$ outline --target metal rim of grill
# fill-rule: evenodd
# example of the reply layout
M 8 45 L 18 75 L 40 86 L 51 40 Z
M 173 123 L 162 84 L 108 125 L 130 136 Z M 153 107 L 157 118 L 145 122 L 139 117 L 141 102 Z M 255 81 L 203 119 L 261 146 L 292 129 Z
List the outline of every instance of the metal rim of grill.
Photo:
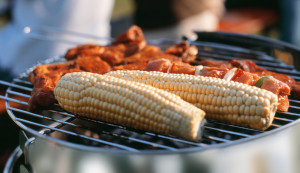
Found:
M 109 152 L 126 153 L 161 154 L 177 152 L 191 152 L 220 147 L 236 144 L 265 136 L 280 131 L 293 125 L 300 121 L 300 100 L 290 99 L 290 106 L 288 112 L 277 112 L 272 126 L 266 131 L 260 131 L 248 128 L 227 124 L 212 120 L 208 120 L 208 124 L 205 127 L 203 139 L 198 143 L 183 140 L 167 136 L 132 129 L 100 121 L 82 117 L 78 117 L 63 110 L 57 105 L 52 106 L 48 109 L 38 113 L 29 112 L 24 109 L 13 107 L 10 103 L 14 102 L 23 105 L 27 105 L 27 102 L 13 98 L 13 96 L 18 96 L 27 99 L 30 97 L 30 93 L 32 86 L 27 80 L 27 74 L 34 69 L 34 66 L 18 78 L 14 79 L 12 83 L 0 82 L 0 84 L 9 86 L 5 96 L 1 96 L 5 101 L 6 108 L 13 121 L 25 131 L 33 135 L 56 143 L 56 144 L 75 148 L 94 151 Z M 279 60 L 262 52 L 246 49 L 239 47 L 215 43 L 197 41 L 191 43 L 198 47 L 199 51 L 198 58 L 204 59 L 211 58 L 218 60 L 229 60 L 237 57 L 251 59 L 258 65 L 268 70 L 289 75 L 296 80 L 300 80 L 300 72 L 296 71 L 294 67 L 286 64 Z M 149 44 L 159 45 L 160 47 L 169 46 L 176 42 L 168 40 L 161 40 L 154 40 Z M 62 57 L 56 57 L 47 60 L 41 63 L 52 63 L 61 61 Z M 59 134 L 67 135 L 68 139 L 60 139 L 52 136 Z

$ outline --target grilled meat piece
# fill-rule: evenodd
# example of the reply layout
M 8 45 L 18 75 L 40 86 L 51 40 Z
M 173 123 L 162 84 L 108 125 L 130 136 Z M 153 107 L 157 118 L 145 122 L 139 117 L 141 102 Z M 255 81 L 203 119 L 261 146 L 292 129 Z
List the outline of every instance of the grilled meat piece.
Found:
M 293 99 L 294 98 L 300 98 L 300 82 L 298 81 L 296 81 L 292 86 Z
M 202 60 L 201 63 L 202 65 L 214 67 L 226 67 L 230 69 L 233 68 L 239 68 L 245 71 L 252 72 L 250 73 L 256 74 L 260 77 L 265 76 L 272 76 L 278 80 L 281 81 L 289 86 L 292 90 L 293 98 L 300 98 L 300 87 L 299 82 L 296 81 L 292 78 L 286 75 L 273 72 L 267 70 L 259 67 L 253 62 L 249 60 L 236 60 L 226 61 L 206 60 Z
M 116 40 L 111 43 L 112 46 L 118 45 L 122 44 L 126 46 L 126 48 L 124 52 L 126 57 L 131 55 L 143 49 L 147 44 L 144 38 L 143 32 L 139 26 L 133 25 L 125 32 L 124 32 L 117 37 Z
M 107 62 L 103 61 L 100 57 L 90 56 L 85 56 L 79 57 L 77 59 L 59 63 L 55 64 L 50 64 L 40 65 L 35 68 L 33 72 L 30 73 L 28 79 L 33 85 L 33 90 L 31 93 L 31 97 L 29 101 L 29 105 L 28 109 L 31 111 L 36 110 L 40 106 L 45 106 L 43 107 L 49 106 L 55 103 L 56 101 L 53 94 L 54 87 L 55 87 L 57 82 L 64 74 L 74 72 L 80 72 L 85 71 L 97 73 L 101 74 L 111 71 L 111 66 Z
M 93 44 L 89 44 L 77 46 L 74 48 L 69 49 L 65 55 L 65 59 L 70 60 L 76 59 L 77 57 L 82 56 L 95 56 L 100 57 L 111 65 L 114 65 L 122 63 L 125 57 L 129 56 L 141 50 L 147 45 L 142 31 L 139 27 L 135 26 L 132 26 L 125 32 L 120 35 L 111 45 L 107 46 L 102 46 Z
M 107 72 L 111 70 L 111 66 L 125 62 L 124 61 L 124 57 L 129 56 L 143 49 L 146 45 L 146 41 L 144 40 L 144 36 L 142 30 L 136 26 L 132 26 L 125 32 L 118 37 L 111 45 L 107 46 L 102 46 L 93 44 L 89 44 L 77 46 L 75 48 L 69 49 L 65 55 L 66 62 L 54 64 L 49 64 L 37 66 L 34 71 L 30 73 L 28 79 L 34 86 L 29 103 L 29 110 L 35 110 L 39 106 L 49 106 L 56 102 L 53 96 L 53 90 L 56 85 L 56 83 L 64 74 L 72 72 L 77 72 L 84 71 L 97 73 L 102 74 Z
M 120 65 L 116 66 L 113 67 L 114 70 L 142 70 L 155 71 L 157 70 L 151 70 L 152 67 L 148 67 L 150 60 L 152 63 L 156 60 L 158 60 L 157 63 L 161 63 L 159 61 L 163 59 L 168 60 L 170 60 L 170 62 L 175 62 L 178 64 L 188 64 L 188 62 L 194 61 L 197 53 L 198 52 L 196 47 L 194 46 L 190 46 L 187 41 L 183 41 L 173 46 L 168 48 L 164 54 L 159 47 L 155 46 L 148 45 L 142 50 L 130 56 L 124 58 L 124 62 Z M 155 69 L 156 65 L 154 65 Z M 150 68 L 148 69 L 145 68 Z
M 89 44 L 77 46 L 74 48 L 69 49 L 65 55 L 65 59 L 67 60 L 71 60 L 75 59 L 80 56 L 95 56 L 100 57 L 111 65 L 114 65 L 122 63 L 125 57 L 129 56 L 143 49 L 147 44 L 145 40 L 144 41 L 144 36 L 142 31 L 141 28 L 140 28 L 136 26 L 132 26 L 125 32 L 120 35 L 111 45 L 107 46 L 102 46 L 93 44 Z
M 230 69 L 234 68 L 238 68 L 243 70 L 244 71 L 254 73 L 261 77 L 264 76 L 272 76 L 277 79 L 285 83 L 291 87 L 295 82 L 296 81 L 292 78 L 286 75 L 281 74 L 269 71 L 265 69 L 258 67 L 253 61 L 249 60 L 237 60 L 225 61 L 207 60 L 203 60 L 199 63 L 202 65 L 212 67 L 222 67 Z
M 147 46 L 142 32 L 140 28 L 136 26 L 132 26 L 129 30 L 120 35 L 110 46 L 102 46 L 93 44 L 89 44 L 78 46 L 69 50 L 65 55 L 66 62 L 47 65 L 40 65 L 30 74 L 28 79 L 34 86 L 29 103 L 29 110 L 33 110 L 40 106 L 49 106 L 56 102 L 53 96 L 53 88 L 55 87 L 56 83 L 64 74 L 72 72 L 85 71 L 102 74 L 112 70 L 122 70 L 126 69 L 133 70 L 144 70 L 149 61 L 162 58 L 171 60 L 173 62 L 181 62 L 183 58 L 161 52 L 160 48 L 155 46 Z M 188 43 L 183 43 L 185 48 L 189 49 Z M 186 56 L 185 52 L 177 55 Z M 177 47 L 182 44 L 178 43 Z
M 113 65 L 118 64 L 122 62 L 124 57 L 124 52 L 126 48 L 125 45 L 118 45 L 111 47 L 102 46 L 93 44 L 85 44 L 87 45 L 83 45 L 77 46 L 74 48 L 68 50 L 68 51 L 64 56 L 66 60 L 73 60 L 81 56 L 91 56 L 100 57 L 111 65 Z
M 172 61 L 173 62 L 181 62 L 183 58 L 161 52 L 160 48 L 155 46 L 150 46 L 148 45 L 142 50 L 131 56 L 124 58 L 124 61 L 122 65 L 114 66 L 113 69 L 116 70 L 144 70 L 146 67 L 149 61 L 152 61 L 158 59 L 167 59 Z
M 183 62 L 188 62 L 186 63 L 193 62 L 195 60 L 197 53 L 198 55 L 198 50 L 196 46 L 193 46 L 189 45 L 187 41 L 183 41 L 178 43 L 173 46 L 169 47 L 165 52 L 167 54 L 174 55 L 180 57 L 181 57 Z

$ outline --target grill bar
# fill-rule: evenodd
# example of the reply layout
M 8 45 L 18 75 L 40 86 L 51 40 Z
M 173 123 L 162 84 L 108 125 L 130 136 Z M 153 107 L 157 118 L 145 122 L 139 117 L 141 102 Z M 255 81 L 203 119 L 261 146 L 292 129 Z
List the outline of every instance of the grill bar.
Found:
M 111 146 L 121 149 L 134 152 L 139 152 L 139 150 L 125 146 L 114 143 L 109 142 L 104 140 L 98 139 L 91 137 L 83 135 L 69 131 L 64 130 L 57 128 L 52 127 L 45 125 L 37 123 L 23 119 L 19 118 L 16 118 L 16 122 L 17 121 L 31 125 L 32 125 L 36 126 L 41 127 L 55 131 L 61 132 L 66 134 L 74 136 L 78 136 L 82 138 L 97 142 L 105 144 Z
M 287 122 L 290 123 L 288 122 L 292 122 L 294 121 L 289 119 L 276 117 L 275 116 L 274 120 Z
M 212 130 L 218 131 L 224 133 L 228 134 L 235 135 L 243 137 L 250 137 L 251 135 L 244 134 L 231 131 L 222 129 L 220 129 L 212 127 L 206 126 L 205 128 Z
M 299 116 L 300 118 L 300 114 L 288 112 L 282 112 L 279 114 L 284 114 L 288 115 Z
M 300 101 L 292 99 L 289 99 L 290 102 L 299 103 L 300 105 Z
M 10 107 L 6 108 L 20 113 L 24 113 L 28 115 L 29 115 L 43 119 L 44 119 L 60 123 L 64 125 L 69 125 L 73 127 L 84 129 L 86 129 L 90 130 L 90 128 L 85 126 L 79 125 L 77 125 L 73 123 L 62 121 L 57 119 L 51 118 L 38 114 L 33 113 L 19 109 Z M 175 151 L 176 149 L 174 148 L 162 145 L 151 142 L 146 141 L 138 139 L 137 139 L 130 137 L 123 136 L 116 134 L 112 134 L 106 131 L 101 131 L 101 133 L 104 133 L 109 135 L 126 139 L 137 142 L 145 144 L 154 146 L 165 149 Z
M 8 86 L 20 89 L 27 91 L 31 91 L 30 92 L 32 91 L 32 88 L 27 87 L 19 85 L 16 84 L 3 81 L 0 80 L 0 84 L 6 86 Z
M 207 135 L 206 137 L 205 135 L 205 138 L 215 141 L 217 141 L 226 143 L 230 143 L 233 141 L 225 139 L 214 136 Z
M 27 115 L 28 117 L 28 115 L 39 118 L 56 122 L 60 123 L 64 125 L 69 125 L 73 127 L 79 128 L 87 130 L 91 130 L 91 128 L 82 125 L 78 125 L 73 123 L 62 121 L 58 119 L 52 118 L 38 114 L 30 112 L 24 110 L 11 107 L 7 107 L 7 109 L 12 110 L 16 112 L 23 113 Z M 159 148 L 165 149 L 169 150 L 174 151 L 177 149 L 170 147 L 155 143 L 139 139 L 137 139 L 130 137 L 120 135 L 111 133 L 106 131 L 101 131 L 101 133 L 105 133 L 105 134 L 126 139 L 140 143 L 148 145 L 155 146 Z M 73 115 L 65 112 L 53 111 L 51 111 L 62 115 L 66 115 L 72 117 L 77 117 Z M 121 129 L 125 129 L 125 128 L 121 126 L 113 125 L 113 126 Z M 112 126 L 112 124 L 101 122 L 101 124 L 108 125 Z M 188 141 L 180 140 L 180 142 L 185 142 L 188 144 L 193 144 L 186 142 Z M 100 122 L 96 120 L 95 120 L 98 124 Z M 171 140 L 172 140 L 172 138 L 168 138 Z M 173 139 L 175 139 L 174 137 Z M 195 143 L 194 145 L 196 145 Z M 198 144 L 197 146 L 199 146 Z
M 176 141 L 182 143 L 198 146 L 202 146 L 201 144 L 199 145 L 199 143 L 194 143 L 187 141 L 175 138 L 169 137 L 168 137 L 161 135 L 154 134 L 147 132 L 139 132 L 141 133 L 145 133 L 143 134 L 155 136 L 157 137 L 166 139 Z M 82 119 L 95 122 L 99 124 L 102 124 L 107 125 L 121 129 L 126 129 L 124 130 L 128 129 L 132 131 L 134 131 L 134 129 L 127 128 L 125 127 L 112 124 L 103 122 L 98 120 L 95 120 L 84 117 L 79 117 L 77 118 Z M 75 115 L 71 114 L 65 112 L 61 112 L 53 110 L 51 110 L 49 111 L 61 114 L 68 116 L 75 117 L 73 116 Z M 222 130 L 222 129 L 215 128 L 215 130 L 223 131 Z M 240 133 L 238 133 L 236 131 L 236 135 L 241 134 L 239 135 L 244 135 Z M 208 127 L 206 130 L 210 130 Z M 216 140 L 219 141 L 223 141 L 221 140 Z M 130 139 L 132 139 L 131 137 Z M 213 138 L 212 140 L 214 140 Z
M 296 106 L 290 105 L 290 109 L 291 108 L 295 109 L 300 110 L 300 107 Z
M 9 88 L 6 92 L 6 93 L 14 95 L 19 96 L 26 98 L 30 98 L 30 95 L 18 92 L 10 90 Z
M 56 119 L 48 117 L 38 114 L 37 114 L 30 112 L 15 108 L 11 107 L 7 107 L 7 109 L 12 110 L 17 112 L 22 113 L 33 116 L 39 118 L 49 120 L 60 123 L 65 125 L 69 125 L 78 127 L 80 126 L 77 126 L 72 123 L 67 122 L 59 120 L 60 119 Z
M 182 140 L 183 139 L 174 138 L 166 136 L 154 134 L 155 133 L 145 132 L 146 135 L 155 136 L 159 137 L 160 138 L 166 139 L 178 142 L 191 145 L 194 146 L 203 147 L 207 144 L 200 143 L 198 143 Z
M 28 103 L 26 102 L 11 98 L 0 95 L 0 99 L 5 99 L 3 100 L 9 101 L 20 104 L 24 105 L 28 105 Z
M 206 43 L 202 42 L 201 44 L 193 42 L 193 45 L 197 46 L 200 53 L 207 53 L 207 54 L 209 57 L 212 53 L 213 55 L 220 54 L 225 54 L 229 56 L 229 57 L 236 58 L 242 57 L 246 59 L 248 59 L 266 62 L 274 62 L 281 63 L 283 62 L 278 59 L 275 59 L 267 54 L 262 52 L 256 51 L 240 48 L 224 45 L 219 45 Z M 285 66 L 289 66 L 285 64 Z M 291 67 L 293 68 L 294 67 L 290 66 Z
M 33 86 L 32 85 L 29 81 L 27 81 L 16 78 L 12 80 L 17 83 Z
M 244 127 L 233 125 L 227 124 L 220 122 L 219 122 L 215 120 L 208 120 L 208 122 L 210 122 L 216 125 L 221 126 L 226 126 L 230 128 L 234 128 L 238 130 L 235 131 L 243 131 L 245 133 L 247 131 L 250 133 L 261 133 L 264 131 L 255 130 L 257 129 L 252 129 Z

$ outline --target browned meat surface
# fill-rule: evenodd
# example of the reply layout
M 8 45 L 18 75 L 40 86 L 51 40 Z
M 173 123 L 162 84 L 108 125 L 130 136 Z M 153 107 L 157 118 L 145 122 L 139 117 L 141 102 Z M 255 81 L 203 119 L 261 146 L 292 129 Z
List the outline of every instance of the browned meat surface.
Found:
M 145 68 L 146 71 L 153 71 L 168 72 L 168 70 L 172 64 L 172 62 L 168 59 L 156 59 L 158 60 L 153 60 L 148 62 L 146 67 Z
M 125 53 L 124 51 L 126 57 L 131 55 L 143 49 L 147 44 L 145 40 L 144 41 L 144 36 L 143 32 L 140 27 L 133 25 L 125 32 L 119 35 L 116 39 L 111 45 L 113 46 L 122 44 L 126 46 Z
M 55 99 L 53 93 L 54 88 L 57 82 L 64 74 L 72 72 L 76 72 L 85 71 L 97 73 L 102 74 L 110 71 L 111 67 L 108 63 L 102 60 L 98 57 L 90 56 L 84 57 L 78 57 L 77 59 L 55 64 L 50 64 L 40 65 L 36 67 L 34 71 L 30 73 L 28 79 L 34 86 L 32 91 L 28 109 L 32 111 L 33 110 L 40 106 L 49 106 L 55 103 Z
M 195 60 L 197 53 L 198 55 L 198 51 L 197 47 L 189 45 L 187 41 L 183 41 L 183 42 L 178 43 L 173 46 L 169 47 L 165 52 L 167 54 L 174 55 L 178 57 L 181 57 L 183 62 L 188 62 L 186 63 L 193 62 Z
M 270 91 L 278 95 L 280 100 L 280 104 L 278 110 L 286 111 L 289 105 L 287 96 L 289 95 L 290 87 L 293 86 L 293 90 L 300 96 L 297 92 L 300 85 L 288 76 L 268 71 L 257 66 L 256 64 L 249 60 L 213 61 L 206 60 L 200 62 L 205 67 L 201 68 L 189 64 L 195 60 L 198 51 L 195 46 L 190 46 L 186 41 L 178 43 L 171 47 L 167 48 L 163 53 L 160 48 L 156 46 L 148 45 L 144 39 L 142 30 L 136 26 L 132 26 L 125 32 L 120 35 L 111 45 L 103 46 L 92 44 L 81 45 L 71 49 L 65 54 L 67 62 L 52 64 L 40 65 L 29 75 L 28 79 L 34 86 L 29 103 L 29 109 L 33 110 L 40 106 L 49 106 L 56 102 L 53 94 L 53 90 L 57 82 L 64 74 L 79 71 L 87 71 L 102 74 L 114 70 L 138 70 L 159 71 L 171 73 L 181 73 L 214 77 L 221 78 L 228 77 L 227 73 L 234 72 L 230 69 L 237 68 L 230 80 L 252 85 L 261 77 L 270 75 L 277 79 L 265 80 L 262 88 Z
M 102 46 L 93 44 L 89 44 L 77 46 L 74 48 L 69 49 L 65 55 L 65 59 L 70 60 L 76 59 L 77 57 L 82 56 L 95 56 L 100 57 L 111 65 L 114 65 L 122 63 L 124 58 L 125 57 L 129 56 L 143 49 L 146 45 L 146 41 L 144 40 L 144 36 L 142 31 L 139 27 L 135 26 L 132 26 L 125 32 L 120 35 L 111 45 L 107 46 Z
M 259 67 L 252 61 L 248 60 L 237 60 L 225 61 L 207 60 L 202 60 L 201 63 L 201 65 L 213 67 L 221 67 L 230 69 L 234 68 L 238 68 L 244 70 L 242 71 L 250 72 L 254 74 L 256 74 L 260 77 L 265 76 L 272 76 L 277 79 L 285 83 L 291 87 L 291 86 L 295 84 L 295 80 L 292 78 L 286 75 L 273 72 L 267 70 Z
M 91 44 L 87 44 L 85 45 L 81 45 L 71 49 L 65 54 L 65 59 L 69 60 L 73 60 L 81 56 L 91 56 L 100 57 L 111 65 L 118 64 L 122 62 L 124 57 L 124 53 L 126 48 L 125 45 L 118 45 L 111 47 L 102 46 L 98 45 Z
M 292 86 L 292 91 L 294 99 L 295 98 L 300 98 L 300 82 L 298 81 L 296 81 Z
M 110 71 L 113 65 L 120 64 L 124 62 L 124 58 L 133 54 L 145 48 L 146 44 L 142 30 L 138 26 L 133 26 L 123 33 L 110 45 L 106 46 L 102 46 L 93 44 L 89 44 L 77 46 L 67 51 L 65 58 L 67 62 L 52 64 L 41 65 L 35 68 L 33 72 L 29 74 L 28 80 L 32 83 L 34 87 L 29 102 L 29 110 L 33 110 L 40 106 L 49 106 L 55 103 L 55 99 L 53 95 L 53 90 L 57 82 L 64 74 L 72 72 L 85 71 L 97 73 L 102 74 Z
M 144 49 L 136 53 L 131 56 L 124 58 L 124 63 L 123 61 L 122 65 L 114 66 L 113 69 L 116 70 L 144 70 L 146 67 L 149 61 L 152 61 L 158 59 L 167 59 L 172 61 L 173 62 L 181 62 L 182 60 L 181 58 L 170 54 L 166 54 L 162 52 L 161 51 L 159 47 L 153 46 L 146 46 Z

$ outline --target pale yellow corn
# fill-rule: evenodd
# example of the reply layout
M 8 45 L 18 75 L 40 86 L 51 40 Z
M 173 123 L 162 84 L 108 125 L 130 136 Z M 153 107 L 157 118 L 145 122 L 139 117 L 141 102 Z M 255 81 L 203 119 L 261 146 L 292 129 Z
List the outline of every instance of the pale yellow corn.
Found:
M 170 135 L 193 141 L 200 141 L 205 121 L 205 112 L 191 104 L 183 100 L 179 97 L 173 94 L 142 83 L 131 82 L 110 76 L 106 76 L 87 72 L 77 72 L 64 75 L 58 82 L 54 90 L 54 94 L 61 107 L 70 112 L 79 115 L 101 120 L 112 123 L 147 131 Z
M 112 76 L 132 81 L 148 84 L 157 88 L 166 90 L 179 96 L 184 100 L 193 104 L 206 112 L 206 117 L 226 122 L 237 125 L 253 128 L 259 130 L 265 130 L 270 126 L 274 118 L 277 109 L 278 99 L 276 95 L 266 90 L 233 81 L 224 81 L 226 80 L 211 77 L 207 77 L 183 74 L 171 74 L 153 71 L 149 72 L 145 71 L 133 71 L 126 70 L 122 71 L 113 71 L 104 75 Z

